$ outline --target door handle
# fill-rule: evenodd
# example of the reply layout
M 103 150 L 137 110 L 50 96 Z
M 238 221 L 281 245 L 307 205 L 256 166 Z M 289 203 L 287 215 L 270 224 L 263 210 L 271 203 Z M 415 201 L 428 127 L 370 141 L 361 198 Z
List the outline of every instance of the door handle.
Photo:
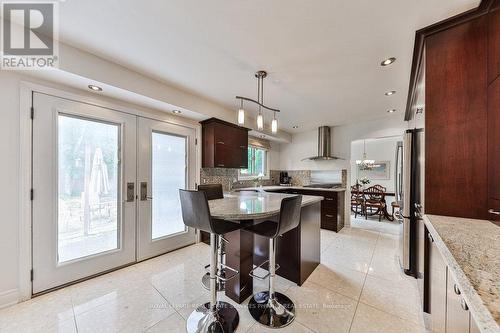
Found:
M 497 211 L 493 209 L 489 209 L 488 212 L 489 213 L 495 215 L 500 215 L 500 211 Z
M 134 202 L 135 198 L 135 183 L 131 182 L 129 182 L 128 184 L 127 182 L 126 202 Z
M 147 194 L 147 182 L 141 182 L 140 187 L 140 200 L 143 201 L 152 200 L 153 198 Z

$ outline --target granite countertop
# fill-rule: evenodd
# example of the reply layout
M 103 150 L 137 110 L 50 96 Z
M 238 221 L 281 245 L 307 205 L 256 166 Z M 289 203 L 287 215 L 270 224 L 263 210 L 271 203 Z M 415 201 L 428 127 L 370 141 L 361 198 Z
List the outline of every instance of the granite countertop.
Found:
M 283 198 L 295 196 L 290 194 L 272 193 L 263 192 L 248 192 L 240 193 L 238 192 L 224 193 L 224 199 L 209 200 L 209 205 L 212 217 L 220 219 L 232 220 L 255 219 L 267 218 L 279 214 L 281 202 Z M 312 196 L 304 195 L 302 198 L 302 207 L 322 201 L 324 197 L 318 196 Z
M 241 190 L 259 190 L 257 191 L 276 190 L 294 189 L 303 190 L 326 191 L 333 192 L 342 192 L 346 190 L 346 188 L 344 187 L 330 188 L 317 188 L 313 187 L 295 186 L 264 186 L 260 187 L 249 187 L 233 189 L 236 191 Z
M 430 215 L 424 215 L 424 221 L 447 265 L 450 272 L 455 279 L 470 310 L 472 316 L 476 322 L 481 332 L 500 332 L 500 228 L 489 221 Z

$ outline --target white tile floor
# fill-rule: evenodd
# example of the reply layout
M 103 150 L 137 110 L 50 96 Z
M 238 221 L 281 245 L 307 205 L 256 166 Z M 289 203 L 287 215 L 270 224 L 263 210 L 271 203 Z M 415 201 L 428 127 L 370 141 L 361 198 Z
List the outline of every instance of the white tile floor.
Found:
M 398 226 L 393 223 L 352 219 L 352 228 L 345 228 L 338 234 L 322 230 L 321 237 L 322 256 L 320 265 L 301 288 L 279 277 L 278 290 L 289 296 L 297 305 L 297 317 L 293 324 L 280 332 L 374 332 L 378 333 L 425 332 L 420 309 L 416 280 L 405 276 L 401 273 L 396 260 Z M 204 264 L 208 262 L 208 245 L 197 244 L 139 264 L 48 294 L 0 311 L 0 332 L 185 332 L 185 320 L 194 307 L 208 300 L 208 293 L 200 284 Z M 254 323 L 243 303 L 239 308 L 240 322 L 237 332 L 274 332 Z M 255 290 L 266 290 L 266 284 L 256 281 Z

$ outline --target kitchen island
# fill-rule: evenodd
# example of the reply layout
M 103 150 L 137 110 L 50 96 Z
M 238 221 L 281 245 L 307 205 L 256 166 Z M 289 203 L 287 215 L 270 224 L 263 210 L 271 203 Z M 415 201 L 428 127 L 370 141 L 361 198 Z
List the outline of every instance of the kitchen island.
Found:
M 304 282 L 319 264 L 320 260 L 320 228 L 321 210 L 320 203 L 324 197 L 303 195 L 302 200 L 301 222 L 298 227 L 286 233 L 277 240 L 277 247 L 276 262 L 281 267 L 277 270 L 277 274 L 300 285 Z M 224 235 L 228 242 L 225 246 L 226 258 L 226 264 L 240 272 L 238 276 L 226 282 L 226 295 L 236 302 L 241 303 L 253 293 L 253 279 L 249 274 L 253 267 L 261 264 L 268 259 L 268 243 L 267 239 L 241 229 Z M 282 198 L 293 196 L 289 194 L 271 193 L 256 191 L 249 192 L 236 192 L 225 194 L 223 199 L 209 200 L 209 207 L 213 218 L 234 221 L 246 225 L 256 224 L 265 220 L 278 220 Z

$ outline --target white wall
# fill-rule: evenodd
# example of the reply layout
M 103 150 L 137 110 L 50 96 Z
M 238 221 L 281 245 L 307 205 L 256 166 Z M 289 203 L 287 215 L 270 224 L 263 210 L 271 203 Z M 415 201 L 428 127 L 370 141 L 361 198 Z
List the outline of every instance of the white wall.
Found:
M 345 219 L 346 225 L 350 225 L 350 204 L 351 154 L 351 142 L 356 140 L 374 138 L 403 135 L 408 125 L 403 119 L 403 115 L 395 114 L 393 116 L 371 121 L 354 123 L 349 125 L 336 126 L 332 128 L 332 154 L 343 158 L 346 160 L 320 161 L 302 161 L 303 158 L 313 156 L 317 154 L 317 130 L 300 133 L 292 135 L 292 142 L 280 144 L 280 168 L 284 170 L 336 170 L 347 169 L 348 174 L 347 178 L 349 182 L 345 197 L 346 213 Z
M 18 296 L 17 292 L 18 286 L 18 254 L 19 198 L 19 184 L 20 180 L 19 165 L 20 154 L 19 145 L 19 76 L 5 71 L 0 71 L 0 78 L 0 154 L 2 161 L 0 164 L 0 179 L 3 189 L 0 193 L 0 287 L 0 305 L 15 302 Z
M 395 136 L 397 137 L 392 137 L 372 139 L 366 139 L 366 145 L 367 159 L 371 159 L 377 161 L 389 161 L 389 179 L 370 179 L 370 185 L 378 184 L 386 187 L 388 192 L 394 192 L 394 178 L 395 156 L 395 149 L 397 142 L 402 140 L 402 136 Z M 364 140 L 359 140 L 351 142 L 351 184 L 355 184 L 357 179 L 365 177 L 367 175 L 362 171 L 358 172 L 357 170 L 355 160 L 363 160 Z

